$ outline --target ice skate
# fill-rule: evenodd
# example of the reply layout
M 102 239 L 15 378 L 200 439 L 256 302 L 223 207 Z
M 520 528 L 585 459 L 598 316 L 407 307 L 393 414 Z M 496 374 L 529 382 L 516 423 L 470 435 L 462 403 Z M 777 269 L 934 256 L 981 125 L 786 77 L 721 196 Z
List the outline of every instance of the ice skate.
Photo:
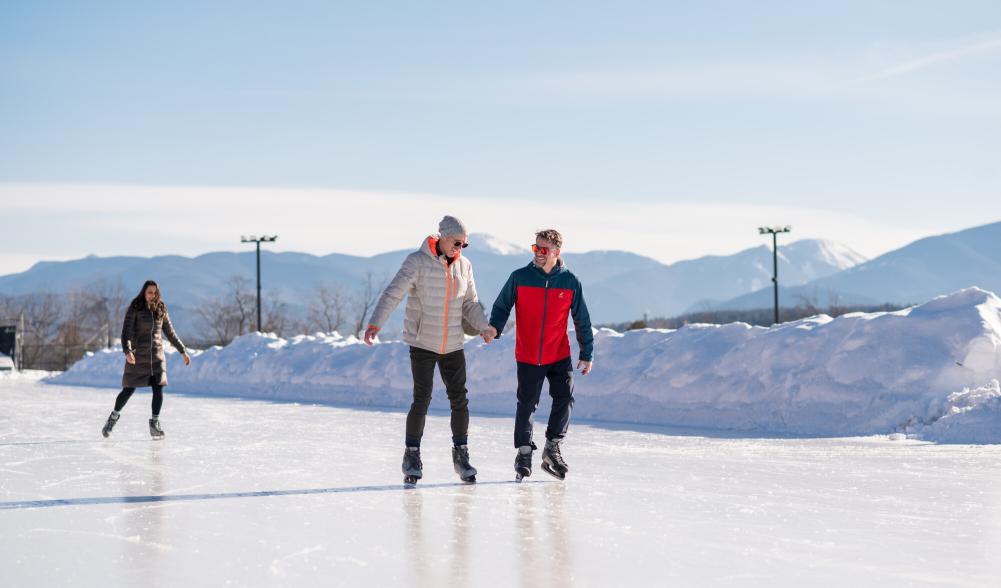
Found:
M 402 464 L 402 469 L 404 476 L 404 484 L 412 486 L 416 484 L 419 479 L 422 478 L 422 463 L 420 455 L 420 449 L 415 447 L 406 447 Z
M 561 455 L 559 440 L 547 440 L 542 455 L 542 468 L 551 475 L 561 480 L 565 479 L 568 467 Z
M 108 438 L 120 416 L 120 414 L 114 411 L 112 411 L 107 420 L 102 430 L 103 437 Z
M 519 446 L 514 465 L 516 473 L 516 481 L 521 482 L 523 478 L 531 476 L 533 445 L 526 445 L 524 446 Z
M 470 483 L 475 483 L 477 471 L 469 462 L 469 453 L 466 445 L 452 447 L 452 456 L 453 466 L 455 471 L 463 482 Z
M 151 437 L 155 440 L 159 440 L 164 438 L 164 432 L 160 424 L 158 417 L 154 417 L 149 420 L 149 425 Z

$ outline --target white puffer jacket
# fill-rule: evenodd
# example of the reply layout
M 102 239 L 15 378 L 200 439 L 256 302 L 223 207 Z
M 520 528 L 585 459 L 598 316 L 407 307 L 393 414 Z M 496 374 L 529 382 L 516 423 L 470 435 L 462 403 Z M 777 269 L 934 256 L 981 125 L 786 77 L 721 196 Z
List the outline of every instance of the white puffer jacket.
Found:
M 404 320 L 403 341 L 412 346 L 442 354 L 462 349 L 464 339 L 463 317 L 477 333 L 490 324 L 479 302 L 475 286 L 471 262 L 460 255 L 451 265 L 447 264 L 444 256 L 437 255 L 437 237 L 431 236 L 422 243 L 419 249 L 408 256 L 381 296 L 374 310 L 369 324 L 381 328 L 403 297 L 408 296 Z

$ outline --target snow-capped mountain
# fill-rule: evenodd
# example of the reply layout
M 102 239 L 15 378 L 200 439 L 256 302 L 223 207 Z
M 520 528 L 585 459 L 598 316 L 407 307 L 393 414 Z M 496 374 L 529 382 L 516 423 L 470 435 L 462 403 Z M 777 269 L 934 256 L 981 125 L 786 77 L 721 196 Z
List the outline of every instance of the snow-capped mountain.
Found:
M 468 239 L 470 246 L 480 250 L 487 251 L 499 255 L 525 255 L 529 253 L 531 243 L 524 246 L 520 246 L 500 239 L 491 235 L 482 233 L 471 233 Z
M 921 302 L 963 288 L 975 286 L 994 292 L 1001 292 L 1001 221 L 953 233 L 925 238 L 840 272 L 799 284 L 783 279 L 780 269 L 780 299 L 791 305 L 802 300 L 810 300 L 822 306 L 833 304 L 884 303 L 908 304 Z M 765 288 L 718 304 L 718 308 L 758 308 L 771 306 L 771 289 Z

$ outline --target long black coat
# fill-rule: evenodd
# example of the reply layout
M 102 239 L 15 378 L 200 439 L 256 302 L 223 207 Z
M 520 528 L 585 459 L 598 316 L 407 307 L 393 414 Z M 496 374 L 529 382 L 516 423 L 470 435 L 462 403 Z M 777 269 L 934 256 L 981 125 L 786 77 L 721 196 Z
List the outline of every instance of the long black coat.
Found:
M 125 317 L 121 338 L 123 350 L 126 354 L 131 351 L 135 354 L 136 364 L 130 364 L 126 362 L 122 379 L 122 386 L 137 388 L 150 386 L 150 377 L 153 376 L 160 386 L 167 386 L 166 365 L 161 330 L 176 349 L 182 353 L 187 351 L 176 334 L 165 308 L 161 318 L 155 312 L 146 308 L 139 310 L 130 305 Z

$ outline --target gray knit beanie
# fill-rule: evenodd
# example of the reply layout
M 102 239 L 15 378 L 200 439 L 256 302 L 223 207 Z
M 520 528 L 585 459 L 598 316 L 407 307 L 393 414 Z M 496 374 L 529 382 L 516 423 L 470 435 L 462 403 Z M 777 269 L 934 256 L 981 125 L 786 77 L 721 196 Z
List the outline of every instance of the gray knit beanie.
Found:
M 446 214 L 439 223 L 438 231 L 440 236 L 463 235 L 468 235 L 467 229 L 464 223 L 457 218 Z

